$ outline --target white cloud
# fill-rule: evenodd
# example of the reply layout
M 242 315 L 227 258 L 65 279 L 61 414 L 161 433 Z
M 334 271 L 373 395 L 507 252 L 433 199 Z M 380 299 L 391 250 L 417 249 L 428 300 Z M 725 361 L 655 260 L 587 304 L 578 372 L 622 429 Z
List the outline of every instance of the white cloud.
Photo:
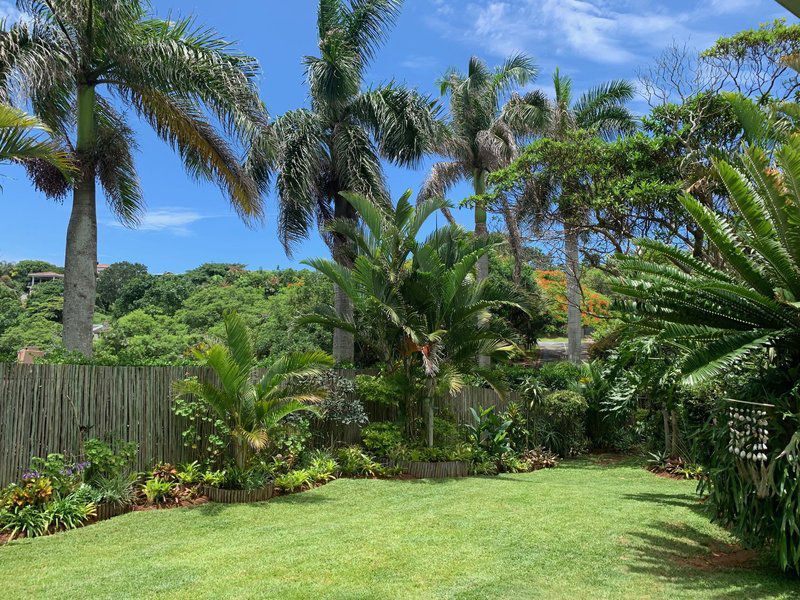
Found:
M 178 208 L 163 208 L 147 212 L 141 219 L 140 223 L 135 229 L 142 231 L 153 231 L 164 232 L 180 236 L 187 236 L 191 234 L 190 226 L 199 221 L 209 217 L 188 209 Z M 118 221 L 113 221 L 108 224 L 117 227 L 124 227 Z
M 438 61 L 434 56 L 420 55 L 411 55 L 400 62 L 400 66 L 410 69 L 429 69 L 437 66 Z
M 680 6 L 655 0 L 474 0 L 464 3 L 457 0 L 432 0 L 433 10 L 428 23 L 449 38 L 477 44 L 498 57 L 525 50 L 534 55 L 573 55 L 602 64 L 625 64 L 635 62 L 670 43 L 674 39 L 691 39 L 698 44 L 704 44 L 717 36 L 703 28 L 713 26 L 713 16 L 753 9 L 754 4 L 764 0 L 714 0 L 710 2 L 684 3 Z

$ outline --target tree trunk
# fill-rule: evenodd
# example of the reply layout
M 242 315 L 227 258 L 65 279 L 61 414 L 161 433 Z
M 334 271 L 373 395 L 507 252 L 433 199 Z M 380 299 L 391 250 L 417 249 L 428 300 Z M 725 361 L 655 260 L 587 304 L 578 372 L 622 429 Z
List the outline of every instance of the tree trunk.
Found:
M 566 220 L 564 224 L 565 264 L 567 312 L 567 336 L 568 340 L 567 357 L 569 361 L 577 364 L 581 362 L 581 344 L 582 332 L 581 309 L 580 274 L 580 259 L 578 241 L 578 228 L 574 223 Z
M 670 448 L 670 442 L 671 438 L 670 433 L 670 425 L 669 414 L 668 410 L 665 406 L 662 410 L 663 423 L 664 429 L 664 447 L 665 453 L 669 452 Z
M 427 429 L 427 444 L 429 448 L 432 448 L 434 444 L 434 413 L 433 398 L 429 396 L 427 399 L 427 417 L 426 421 Z
M 95 141 L 95 92 L 92 86 L 78 86 L 78 121 L 76 150 L 81 164 L 81 175 L 73 190 L 73 204 L 67 232 L 65 259 L 63 324 L 63 342 L 67 350 L 79 352 L 89 358 L 92 354 L 92 330 L 96 288 L 97 250 L 97 230 L 95 173 L 93 156 Z
M 677 411 L 673 409 L 671 412 L 671 456 L 676 457 L 678 456 L 678 438 L 679 434 L 678 419 Z
M 475 228 L 474 232 L 477 238 L 484 239 L 488 236 L 487 223 L 487 213 L 485 207 L 482 203 L 477 203 L 475 207 Z M 489 257 L 487 252 L 478 261 L 476 267 L 476 278 L 479 283 L 488 278 L 489 272 Z M 486 178 L 488 174 L 484 171 L 476 170 L 473 179 L 474 191 L 476 196 L 484 194 L 486 187 Z M 491 364 L 491 358 L 488 356 L 480 355 L 478 358 L 478 366 L 482 368 L 488 368 Z
M 512 277 L 517 286 L 521 284 L 523 261 L 523 244 L 518 222 L 514 213 L 508 202 L 504 199 L 502 207 L 507 230 L 509 244 L 514 262 Z
M 333 333 L 333 358 L 337 364 L 354 362 L 354 336 L 350 332 L 336 328 Z M 337 315 L 340 319 L 353 322 L 353 305 L 351 300 L 338 286 L 334 286 L 334 308 Z M 339 236 L 335 236 L 333 242 L 333 257 L 336 262 L 347 267 L 352 266 L 347 240 Z M 334 200 L 334 214 L 336 218 L 343 218 L 354 219 L 356 216 L 350 204 L 338 195 Z

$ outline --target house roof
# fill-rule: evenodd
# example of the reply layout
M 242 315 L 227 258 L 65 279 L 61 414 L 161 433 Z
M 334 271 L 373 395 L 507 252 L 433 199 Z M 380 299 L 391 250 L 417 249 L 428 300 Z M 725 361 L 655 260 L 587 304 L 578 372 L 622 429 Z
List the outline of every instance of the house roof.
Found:
M 32 277 L 43 278 L 47 277 L 54 278 L 62 278 L 65 276 L 60 273 L 45 271 L 47 272 L 34 272 L 28 273 L 28 277 Z

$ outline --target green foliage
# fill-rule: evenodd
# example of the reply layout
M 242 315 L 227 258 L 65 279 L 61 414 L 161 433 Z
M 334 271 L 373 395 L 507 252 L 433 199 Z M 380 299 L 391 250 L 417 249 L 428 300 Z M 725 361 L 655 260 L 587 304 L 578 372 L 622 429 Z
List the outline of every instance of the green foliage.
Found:
M 296 492 L 312 485 L 315 481 L 314 477 L 308 469 L 296 469 L 275 478 L 275 485 L 280 489 L 289 492 Z
M 356 394 L 360 400 L 364 403 L 368 402 L 393 406 L 398 406 L 402 399 L 402 390 L 394 381 L 391 377 L 366 375 L 357 375 L 355 378 L 355 388 Z
M 91 438 L 84 443 L 84 455 L 88 465 L 84 472 L 84 479 L 89 482 L 93 482 L 97 478 L 115 478 L 130 472 L 135 462 L 139 445 L 135 442 L 126 442 L 116 439 L 109 442 L 95 438 Z
M 191 334 L 189 328 L 172 317 L 155 313 L 149 313 L 142 309 L 136 309 L 117 319 L 108 333 L 104 334 L 95 349 L 98 359 L 125 365 L 139 365 L 153 362 L 177 364 L 185 362 L 191 346 L 199 341 L 199 337 Z
M 60 323 L 62 321 L 64 284 L 63 280 L 58 279 L 41 283 L 34 286 L 29 294 L 26 304 L 26 311 L 29 315 L 42 317 L 51 321 Z
M 339 466 L 335 458 L 330 454 L 321 450 L 317 450 L 310 454 L 307 461 L 307 470 L 314 482 L 322 483 L 334 479 L 336 474 L 339 470 Z
M 195 485 L 201 482 L 203 478 L 203 473 L 198 461 L 193 461 L 191 462 L 180 465 L 178 469 L 177 476 L 180 482 L 184 485 Z
M 48 526 L 56 530 L 66 530 L 73 529 L 81 525 L 96 514 L 96 508 L 93 502 L 87 503 L 74 494 L 53 500 L 47 506 L 47 510 Z
M 586 415 L 588 408 L 587 402 L 579 393 L 567 390 L 561 390 L 545 395 L 535 412 L 534 437 L 536 445 L 541 445 L 562 456 L 568 457 L 583 453 L 587 449 L 586 428 Z
M 580 367 L 571 362 L 563 361 L 562 362 L 544 363 L 539 370 L 536 376 L 541 385 L 551 390 L 564 390 L 568 389 L 578 381 L 581 375 Z
M 26 505 L 21 507 L 8 509 L 7 508 L 0 509 L 0 531 L 8 532 L 12 540 L 22 534 L 28 537 L 36 537 L 47 533 L 50 522 L 49 514 L 47 508 L 43 505 Z
M 152 477 L 143 484 L 141 488 L 148 502 L 156 504 L 165 502 L 171 498 L 175 489 L 175 483 L 163 480 L 157 477 Z
M 402 430 L 397 424 L 388 422 L 380 422 L 376 423 L 372 423 L 362 429 L 361 433 L 363 446 L 373 455 L 382 458 L 387 458 L 393 456 L 404 443 L 404 438 Z
M 97 306 L 104 310 L 110 310 L 112 306 L 118 299 L 124 286 L 129 282 L 135 278 L 147 275 L 147 267 L 143 264 L 124 261 L 111 264 L 101 272 L 97 279 L 96 296 L 96 302 Z
M 359 446 L 350 446 L 342 448 L 338 451 L 336 459 L 339 466 L 340 473 L 345 476 L 364 476 L 373 477 L 382 474 L 382 465 L 363 452 Z
M 225 344 L 216 344 L 198 355 L 203 364 L 213 370 L 219 381 L 218 385 L 191 377 L 175 385 L 176 396 L 185 398 L 191 396 L 202 400 L 226 426 L 232 446 L 232 458 L 239 469 L 243 470 L 250 466 L 252 455 L 266 449 L 286 416 L 302 411 L 319 412 L 310 402 L 318 401 L 323 391 L 311 378 L 319 374 L 323 367 L 332 366 L 332 359 L 322 352 L 290 355 L 280 358 L 267 368 L 259 380 L 255 381 L 256 358 L 250 334 L 243 320 L 235 312 L 227 312 L 224 318 Z
M 108 476 L 98 475 L 91 480 L 91 484 L 84 484 L 85 492 L 89 499 L 96 504 L 104 503 L 113 504 L 121 506 L 128 506 L 132 505 L 135 499 L 135 495 L 134 486 L 138 478 L 137 474 L 121 472 L 117 474 Z
M 466 426 L 470 440 L 475 447 L 482 450 L 491 458 L 497 458 L 510 450 L 508 435 L 508 431 L 511 421 L 506 419 L 496 413 L 494 405 L 487 408 L 480 407 L 477 411 L 470 406 L 470 412 L 472 419 Z

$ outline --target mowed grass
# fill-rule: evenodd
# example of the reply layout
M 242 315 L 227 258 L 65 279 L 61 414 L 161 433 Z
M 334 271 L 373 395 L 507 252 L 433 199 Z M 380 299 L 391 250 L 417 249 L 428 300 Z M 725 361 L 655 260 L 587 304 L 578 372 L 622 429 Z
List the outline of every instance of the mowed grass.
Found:
M 759 559 L 737 567 L 730 556 L 732 539 L 706 519 L 693 493 L 694 483 L 658 478 L 636 465 L 576 461 L 548 471 L 490 478 L 432 481 L 339 480 L 318 489 L 261 504 L 229 506 L 213 504 L 187 509 L 137 512 L 64 534 L 12 543 L 0 549 L 0 586 L 3 598 L 571 598 L 792 598 L 800 596 L 800 582 L 786 578 Z

